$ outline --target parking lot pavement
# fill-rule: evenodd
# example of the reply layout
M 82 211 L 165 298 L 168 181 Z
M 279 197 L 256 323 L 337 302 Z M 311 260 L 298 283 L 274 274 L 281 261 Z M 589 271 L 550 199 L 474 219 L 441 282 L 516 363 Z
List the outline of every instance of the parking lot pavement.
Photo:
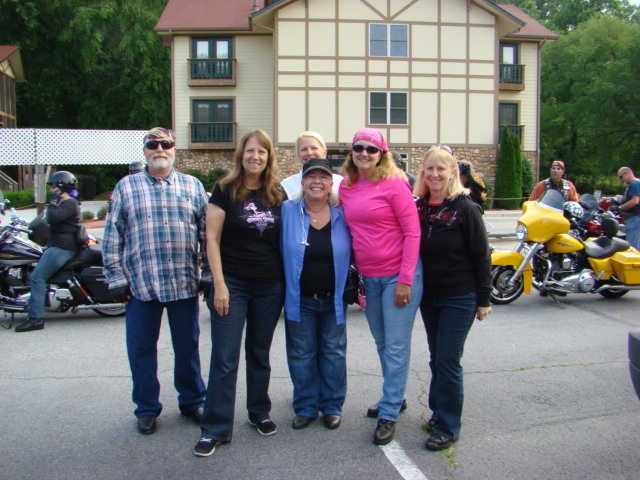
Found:
M 61 479 L 126 479 L 130 478 L 325 479 L 530 479 L 638 479 L 640 470 L 640 406 L 630 381 L 626 353 L 628 329 L 639 326 L 640 292 L 632 292 L 620 299 L 608 300 L 596 295 L 569 295 L 561 308 L 552 299 L 526 295 L 511 305 L 497 306 L 487 320 L 474 324 L 463 359 L 466 397 L 461 440 L 443 454 L 425 451 L 426 436 L 420 425 L 431 415 L 426 405 L 430 377 L 424 328 L 418 314 L 413 334 L 410 378 L 407 392 L 408 410 L 401 415 L 392 447 L 404 454 L 409 464 L 395 466 L 398 457 L 371 443 L 376 421 L 365 417 L 366 408 L 378 400 L 381 387 L 380 362 L 362 310 L 350 306 L 348 317 L 348 391 L 341 428 L 327 431 L 318 420 L 305 430 L 292 430 L 291 386 L 286 361 L 283 321 L 279 322 L 272 349 L 272 416 L 280 429 L 274 437 L 261 437 L 247 424 L 244 361 L 239 373 L 233 442 L 218 448 L 212 457 L 202 459 L 191 455 L 200 430 L 179 414 L 172 379 L 173 354 L 167 326 L 163 325 L 159 345 L 159 370 L 164 407 L 156 434 L 144 437 L 136 432 L 122 318 L 106 319 L 87 311 L 76 315 L 47 315 L 45 330 L 20 334 L 0 328 L 0 410 L 0 478 L 7 480 L 32 478 Z M 201 356 L 206 380 L 211 345 L 208 312 L 201 308 Z

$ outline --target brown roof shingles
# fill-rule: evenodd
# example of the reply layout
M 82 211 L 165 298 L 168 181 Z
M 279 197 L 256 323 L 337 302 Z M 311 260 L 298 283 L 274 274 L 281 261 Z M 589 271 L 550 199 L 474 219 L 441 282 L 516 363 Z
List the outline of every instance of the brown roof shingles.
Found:
M 253 7 L 257 4 L 260 8 L 264 5 L 263 1 L 257 0 L 169 0 L 155 27 L 158 33 L 173 31 L 224 30 L 246 30 L 250 29 L 249 20 L 249 15 L 254 11 Z
M 498 3 L 497 6 L 506 11 L 515 17 L 525 22 L 525 25 L 516 32 L 506 35 L 511 38 L 523 37 L 532 38 L 536 38 L 553 40 L 557 39 L 559 35 L 547 28 L 514 5 L 503 3 Z

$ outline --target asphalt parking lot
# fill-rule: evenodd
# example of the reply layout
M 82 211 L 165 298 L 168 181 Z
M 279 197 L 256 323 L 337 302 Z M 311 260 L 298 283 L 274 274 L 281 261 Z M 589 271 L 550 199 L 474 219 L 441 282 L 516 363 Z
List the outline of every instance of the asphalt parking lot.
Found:
M 91 312 L 47 316 L 45 330 L 20 334 L 0 327 L 0 479 L 203 479 L 413 479 L 509 479 L 640 479 L 640 407 L 629 378 L 627 355 L 627 332 L 639 324 L 640 292 L 636 291 L 613 301 L 594 295 L 569 295 L 561 305 L 537 295 L 523 296 L 511 305 L 497 306 L 487 320 L 474 324 L 463 359 L 466 395 L 461 440 L 447 451 L 436 453 L 424 449 L 426 435 L 421 427 L 430 414 L 426 406 L 429 380 L 428 351 L 421 317 L 417 316 L 413 334 L 410 377 L 407 394 L 409 407 L 399 420 L 396 440 L 384 448 L 371 444 L 376 421 L 365 417 L 366 408 L 377 401 L 381 388 L 381 374 L 375 346 L 361 309 L 350 306 L 348 317 L 348 391 L 342 426 L 336 430 L 326 430 L 320 421 L 303 430 L 292 430 L 291 384 L 286 363 L 283 321 L 279 323 L 272 349 L 272 417 L 280 429 L 274 437 L 261 437 L 246 423 L 244 366 L 240 368 L 233 442 L 219 448 L 210 458 L 196 458 L 192 454 L 200 429 L 179 414 L 172 382 L 172 350 L 168 329 L 164 324 L 159 345 L 159 369 L 164 407 L 156 435 L 138 435 L 130 395 L 131 385 L 124 340 L 124 318 L 106 319 Z M 201 356 L 205 381 L 211 347 L 208 310 L 201 305 Z M 3 317 L 0 324 L 7 326 L 11 318 Z

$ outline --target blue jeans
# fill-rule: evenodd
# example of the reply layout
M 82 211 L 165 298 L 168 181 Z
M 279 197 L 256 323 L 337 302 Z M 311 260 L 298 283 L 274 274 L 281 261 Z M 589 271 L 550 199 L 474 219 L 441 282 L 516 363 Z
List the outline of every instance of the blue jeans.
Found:
M 463 370 L 461 364 L 465 341 L 475 318 L 477 308 L 476 293 L 469 293 L 463 295 L 440 298 L 424 298 L 420 307 L 426 331 L 430 354 L 430 360 L 429 364 L 432 375 L 429 394 L 429 406 L 432 411 L 435 420 L 434 431 L 455 440 L 459 437 L 464 394 L 463 385 Z
M 214 287 L 207 303 L 211 313 L 211 330 L 212 348 L 209 379 L 201 429 L 202 435 L 209 436 L 218 441 L 231 441 L 234 418 L 237 377 L 242 337 L 246 321 L 245 347 L 248 415 L 251 422 L 255 423 L 269 418 L 271 403 L 268 391 L 271 371 L 269 355 L 274 332 L 283 306 L 284 296 L 284 281 L 263 284 L 225 276 L 225 282 L 229 292 L 229 310 L 227 315 L 221 317 L 213 306 Z
M 179 394 L 178 398 L 179 408 L 182 413 L 188 413 L 202 406 L 204 401 L 205 387 L 201 374 L 199 351 L 199 314 L 198 297 L 162 303 L 157 300 L 143 301 L 132 296 L 126 307 L 126 342 L 133 383 L 132 399 L 137 406 L 134 413 L 138 417 L 150 415 L 159 415 L 162 410 L 162 405 L 159 400 L 160 384 L 157 377 L 157 343 L 159 336 L 163 309 L 167 310 L 173 348 L 175 356 L 174 365 L 174 385 Z
M 625 219 L 626 229 L 626 236 L 628 243 L 636 249 L 640 250 L 640 215 L 636 215 Z
M 398 417 L 401 405 L 405 397 L 410 360 L 411 338 L 415 316 L 422 297 L 423 285 L 422 261 L 418 260 L 411 288 L 411 302 L 403 307 L 397 307 L 394 303 L 394 292 L 398 277 L 397 275 L 376 278 L 363 276 L 363 280 L 366 296 L 366 307 L 365 311 L 369 326 L 377 347 L 378 355 L 381 363 L 383 378 L 383 394 L 378 403 L 380 419 L 396 421 Z
M 311 418 L 317 417 L 319 410 L 325 415 L 341 415 L 346 395 L 346 323 L 337 324 L 333 297 L 317 300 L 302 293 L 300 303 L 300 322 L 286 320 L 286 339 L 288 364 L 293 386 L 293 407 L 296 414 Z
M 48 279 L 52 276 L 70 260 L 76 255 L 77 250 L 68 250 L 55 247 L 49 247 L 44 251 L 31 275 L 30 273 L 29 281 L 31 292 L 28 307 L 28 318 L 43 318 L 46 294 L 46 286 Z

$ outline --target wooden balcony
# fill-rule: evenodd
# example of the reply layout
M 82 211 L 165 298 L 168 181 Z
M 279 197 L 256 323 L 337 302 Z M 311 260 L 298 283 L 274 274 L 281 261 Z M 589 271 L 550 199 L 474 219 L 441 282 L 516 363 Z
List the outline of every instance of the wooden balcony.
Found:
M 520 91 L 525 89 L 524 78 L 524 71 L 525 67 L 524 65 L 504 64 L 499 64 L 499 90 L 515 90 Z
M 196 149 L 236 149 L 236 123 L 232 122 L 194 122 L 189 124 L 190 133 L 189 148 Z
M 506 126 L 509 132 L 510 133 L 519 137 L 521 145 L 522 145 L 523 140 L 524 126 L 520 125 L 505 125 L 501 124 L 500 126 L 499 124 L 499 141 L 501 141 L 501 138 L 502 132 L 505 126 Z
M 188 86 L 236 86 L 236 59 L 188 59 L 189 66 Z

